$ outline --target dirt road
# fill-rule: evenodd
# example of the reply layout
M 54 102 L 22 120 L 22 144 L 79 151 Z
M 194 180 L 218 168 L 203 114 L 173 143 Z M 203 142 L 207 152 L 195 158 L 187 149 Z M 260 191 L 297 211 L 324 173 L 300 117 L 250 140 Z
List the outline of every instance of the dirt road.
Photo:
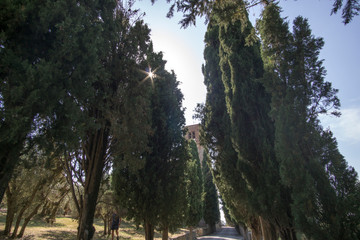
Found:
M 223 228 L 219 231 L 211 235 L 199 237 L 196 239 L 209 240 L 228 240 L 243 239 L 236 231 L 233 227 L 221 227 Z

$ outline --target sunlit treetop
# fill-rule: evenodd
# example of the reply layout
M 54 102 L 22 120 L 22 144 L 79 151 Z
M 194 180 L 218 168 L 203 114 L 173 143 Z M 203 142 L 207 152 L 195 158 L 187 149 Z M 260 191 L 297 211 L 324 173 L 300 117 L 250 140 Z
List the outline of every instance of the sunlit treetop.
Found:
M 157 76 L 156 73 L 159 68 L 160 67 L 154 68 L 156 69 L 152 71 L 151 67 L 149 65 L 145 70 L 144 72 L 144 70 L 140 70 L 141 72 L 145 74 L 145 78 L 141 81 L 141 84 L 145 82 L 146 80 L 150 79 L 151 82 L 153 87 L 154 87 L 154 80 Z
M 234 3 L 239 6 L 243 6 L 242 9 L 246 10 L 259 4 L 263 4 L 266 5 L 272 2 L 280 2 L 273 0 L 167 0 L 168 3 L 171 4 L 167 17 L 171 18 L 174 14 L 174 11 L 181 12 L 183 13 L 183 18 L 179 23 L 182 28 L 186 28 L 191 25 L 196 25 L 196 17 L 205 17 L 205 23 L 207 23 L 210 15 L 214 8 L 215 4 L 223 5 L 232 4 Z M 348 24 L 352 21 L 353 17 L 359 15 L 360 11 L 360 4 L 359 0 L 346 0 L 346 4 L 344 0 L 334 0 L 333 7 L 331 14 L 335 14 L 342 9 L 342 16 L 344 24 Z M 151 0 L 153 4 L 157 0 Z

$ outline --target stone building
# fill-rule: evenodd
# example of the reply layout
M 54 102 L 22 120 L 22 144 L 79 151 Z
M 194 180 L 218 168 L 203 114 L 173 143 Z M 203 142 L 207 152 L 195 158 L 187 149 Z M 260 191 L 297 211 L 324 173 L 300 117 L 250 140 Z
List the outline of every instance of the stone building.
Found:
M 191 139 L 195 141 L 196 142 L 199 155 L 200 161 L 202 164 L 204 148 L 200 143 L 200 124 L 193 124 L 195 125 L 190 125 L 186 126 L 187 130 L 185 137 L 187 140 L 191 140 Z

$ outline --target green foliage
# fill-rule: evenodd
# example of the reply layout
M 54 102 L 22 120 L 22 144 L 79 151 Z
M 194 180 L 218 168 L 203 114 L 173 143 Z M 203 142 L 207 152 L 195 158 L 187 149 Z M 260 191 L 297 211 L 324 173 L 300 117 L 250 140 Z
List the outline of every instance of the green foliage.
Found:
M 142 154 L 137 157 L 145 163 L 141 169 L 132 169 L 125 154 L 122 159 L 114 163 L 114 170 L 113 177 L 114 189 L 119 199 L 119 203 L 128 210 L 127 217 L 133 219 L 138 223 L 142 222 L 146 225 L 157 226 L 163 229 L 167 228 L 171 231 L 175 230 L 182 223 L 184 214 L 185 204 L 184 198 L 185 194 L 185 189 L 184 174 L 188 155 L 186 149 L 187 145 L 183 136 L 183 131 L 185 120 L 183 115 L 182 102 L 183 96 L 178 87 L 179 83 L 176 79 L 175 74 L 167 72 L 164 68 L 165 62 L 162 58 L 162 54 L 153 53 L 151 48 L 147 55 L 148 57 L 146 64 L 156 69 L 156 77 L 144 79 L 143 85 L 152 90 L 151 99 L 151 109 L 150 113 L 152 134 L 148 134 L 148 139 L 138 150 Z M 149 149 L 148 153 L 145 149 Z
M 110 181 L 110 177 L 108 174 L 107 177 L 103 178 L 100 188 L 100 190 L 96 207 L 95 217 L 98 218 L 102 219 L 104 224 L 104 229 L 103 234 L 108 236 L 111 232 L 111 218 L 113 213 L 116 212 L 121 218 L 123 214 L 123 213 L 122 209 L 116 203 L 115 194 L 113 190 L 112 191 Z
M 345 5 L 343 8 L 343 0 L 334 0 L 333 7 L 331 14 L 335 13 L 336 14 L 342 7 L 342 16 L 344 24 L 346 24 L 350 23 L 354 16 L 355 16 L 359 15 L 360 11 L 360 4 L 359 0 L 347 0 Z
M 322 141 L 321 146 L 322 146 L 321 157 L 321 164 L 324 168 L 328 179 L 336 196 L 336 203 L 334 204 L 336 209 L 336 218 L 335 222 L 339 224 L 338 228 L 332 233 L 336 234 L 333 239 L 355 239 L 360 237 L 360 228 L 359 224 L 360 220 L 360 205 L 359 201 L 360 197 L 360 187 L 357 172 L 351 167 L 349 167 L 345 159 L 340 153 L 338 149 L 336 140 L 330 131 L 322 131 L 319 141 Z
M 306 20 L 300 17 L 295 20 L 293 33 L 289 32 L 287 23 L 280 18 L 279 9 L 275 4 L 268 4 L 258 25 L 261 33 L 263 66 L 260 58 L 259 44 L 248 45 L 246 40 L 252 31 L 250 24 L 242 25 L 243 21 L 231 21 L 217 15 L 215 6 L 213 19 L 211 18 L 205 38 L 206 47 L 204 53 L 206 64 L 203 68 L 208 93 L 205 105 L 198 108 L 202 123 L 203 142 L 208 148 L 213 161 L 213 172 L 218 188 L 233 219 L 237 222 L 245 222 L 253 231 L 254 235 L 275 238 L 277 231 L 284 239 L 296 237 L 295 230 L 317 239 L 343 238 L 353 232 L 355 237 L 358 231 L 356 221 L 358 214 L 351 200 L 357 193 L 346 196 L 346 200 L 339 199 L 331 179 L 341 179 L 340 174 L 335 177 L 331 175 L 338 171 L 351 176 L 347 186 L 352 188 L 356 193 L 356 174 L 351 174 L 343 159 L 336 154 L 332 156 L 324 154 L 329 145 L 324 138 L 327 134 L 319 125 L 318 114 L 329 113 L 338 116 L 339 101 L 330 83 L 324 81 L 325 71 L 318 56 L 323 43 L 323 39 L 313 37 Z M 333 162 L 339 169 L 330 171 L 328 163 Z M 338 206 L 348 210 L 342 212 L 336 210 Z M 353 215 L 352 219 L 344 219 L 345 215 Z M 327 159 L 327 165 L 318 159 Z M 259 230 L 260 223 L 264 229 Z M 333 151 L 337 151 L 333 144 Z
M 139 83 L 143 76 L 139 70 L 141 62 L 145 60 L 147 51 L 150 46 L 149 37 L 149 29 L 140 21 L 131 22 L 135 14 L 114 1 L 88 1 L 84 2 L 68 1 L 52 1 L 2 1 L 1 44 L 1 112 L 0 139 L 1 156 L 0 189 L 1 197 L 25 143 L 31 146 L 36 139 L 40 147 L 45 148 L 47 153 L 62 155 L 66 152 L 79 156 L 84 179 L 84 199 L 80 224 L 80 232 L 84 231 L 83 226 L 91 227 L 102 173 L 106 158 L 113 160 L 125 154 L 127 159 L 132 161 L 135 168 L 141 164 L 139 149 L 145 145 L 150 128 L 148 111 L 150 104 L 149 89 Z
M 202 69 L 204 76 L 204 82 L 207 88 L 206 102 L 204 106 L 198 106 L 198 116 L 201 120 L 201 141 L 203 145 L 207 147 L 210 157 L 209 163 L 214 166 L 211 169 L 217 186 L 223 198 L 227 199 L 227 203 L 232 206 L 231 210 L 233 215 L 237 215 L 238 219 L 244 218 L 244 214 L 240 217 L 238 213 L 249 207 L 246 203 L 247 192 L 246 183 L 237 170 L 236 166 L 237 158 L 237 154 L 233 147 L 230 139 L 231 135 L 230 119 L 226 107 L 224 86 L 222 82 L 222 75 L 219 63 L 220 62 L 219 51 L 220 44 L 219 37 L 219 27 L 216 20 L 209 21 L 208 29 L 205 35 L 205 48 L 204 52 L 205 64 Z M 231 202 L 238 203 L 236 207 Z
M 186 177 L 186 199 L 187 203 L 186 216 L 185 224 L 189 227 L 195 227 L 199 222 L 203 216 L 203 178 L 201 169 L 201 165 L 200 161 L 197 147 L 196 142 L 192 140 L 190 143 L 190 150 L 191 160 L 187 162 Z
M 219 27 L 216 21 L 212 20 L 209 24 L 205 37 L 205 42 L 206 46 L 204 52 L 205 64 L 203 67 L 204 81 L 207 88 L 206 104 L 202 107 L 199 105 L 198 112 L 202 121 L 201 136 L 202 144 L 207 147 L 210 154 L 213 174 L 215 179 L 216 184 L 224 201 L 228 204 L 232 215 L 239 221 L 247 217 L 246 213 L 250 211 L 247 203 L 248 195 L 248 189 L 245 181 L 237 167 L 237 154 L 233 147 L 231 140 L 231 128 L 230 119 L 227 111 L 225 99 L 225 91 L 222 79 L 222 74 L 219 63 L 220 63 L 219 50 L 220 45 L 219 36 Z
M 25 140 L 37 139 L 46 134 L 51 141 L 41 141 L 42 145 L 52 146 L 53 141 L 71 146 L 84 136 L 86 131 L 94 127 L 94 120 L 88 113 L 89 105 L 97 101 L 95 82 L 99 79 L 103 79 L 105 75 L 103 66 L 100 60 L 104 58 L 104 39 L 100 37 L 102 29 L 94 2 L 79 4 L 73 1 L 3 1 L 2 5 L 1 26 L 2 32 L 1 47 L 1 118 L 1 168 L 1 188 L 7 184 L 5 180 L 11 173 L 24 146 Z
M 214 225 L 220 221 L 220 217 L 219 204 L 217 189 L 216 188 L 213 180 L 213 176 L 209 166 L 211 163 L 205 151 L 204 150 L 202 165 L 202 172 L 204 180 L 204 201 L 203 205 L 204 211 L 204 219 L 206 223 L 210 225 L 213 231 L 217 230 L 216 229 Z
M 357 224 L 351 223 L 343 218 L 346 214 L 354 216 L 353 221 L 358 217 L 359 213 L 351 207 L 353 203 L 347 204 L 350 199 L 356 194 L 346 194 L 344 199 L 337 194 L 338 189 L 347 186 L 356 191 L 357 180 L 354 171 L 348 168 L 344 159 L 338 152 L 335 139 L 320 127 L 318 118 L 319 114 L 329 113 L 338 116 L 339 101 L 336 95 L 337 90 L 333 89 L 330 83 L 324 81 L 325 71 L 322 65 L 322 60 L 318 60 L 319 53 L 324 43 L 321 38 L 315 38 L 312 34 L 306 19 L 298 16 L 294 21 L 293 33 L 289 32 L 287 23 L 279 16 L 280 9 L 276 4 L 271 4 L 266 7 L 258 24 L 263 43 L 262 52 L 266 72 L 262 81 L 272 96 L 271 107 L 271 115 L 275 124 L 275 150 L 279 165 L 282 184 L 288 187 L 291 195 L 291 212 L 297 230 L 311 238 L 320 239 L 351 239 L 358 233 Z M 336 180 L 339 185 L 332 183 L 337 178 L 342 179 L 341 174 L 351 176 L 346 184 Z M 345 212 L 337 211 L 339 205 Z M 352 229 L 345 229 L 352 224 Z M 349 238 L 351 233 L 355 234 Z M 334 174 L 339 174 L 335 178 Z
M 227 1 L 199 0 L 196 1 L 192 0 L 167 0 L 168 3 L 171 3 L 167 17 L 173 17 L 175 10 L 183 13 L 183 17 L 179 24 L 185 28 L 192 25 L 196 25 L 196 21 L 198 17 L 205 17 L 205 23 L 208 23 L 211 17 L 211 14 L 214 13 L 216 6 L 222 6 L 223 17 L 224 16 L 229 19 L 236 20 L 245 20 L 245 22 L 242 21 L 242 24 L 246 22 L 247 11 L 251 8 L 257 5 L 261 4 L 265 5 L 277 1 L 271 0 L 249 0 L 233 1 L 235 0 Z M 360 9 L 360 5 L 359 0 L 347 0 L 344 6 L 345 1 L 341 0 L 334 0 L 333 7 L 330 14 L 335 14 L 342 9 L 342 16 L 344 24 L 350 23 L 355 16 L 359 15 Z M 235 11 L 233 7 L 228 6 L 242 6 Z M 156 0 L 150 0 L 154 3 Z
M 11 180 L 6 191 L 7 207 L 6 225 L 4 234 L 6 235 L 10 234 L 13 225 L 12 237 L 22 237 L 29 222 L 34 216 L 38 215 L 47 221 L 53 223 L 59 206 L 62 201 L 69 191 L 66 181 L 63 175 L 61 163 L 58 159 L 49 159 L 37 150 L 35 153 L 23 156 L 19 165 L 15 168 L 14 175 Z M 21 225 L 21 230 L 19 231 Z

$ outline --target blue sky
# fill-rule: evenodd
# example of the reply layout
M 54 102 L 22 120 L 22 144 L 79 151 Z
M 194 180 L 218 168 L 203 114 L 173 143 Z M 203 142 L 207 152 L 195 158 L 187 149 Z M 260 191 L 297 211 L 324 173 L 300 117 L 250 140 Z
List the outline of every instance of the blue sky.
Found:
M 306 17 L 315 36 L 324 38 L 325 45 L 320 54 L 320 58 L 325 60 L 324 65 L 327 71 L 326 81 L 332 82 L 334 88 L 339 89 L 338 97 L 340 98 L 342 115 L 340 118 L 326 117 L 321 118 L 324 127 L 330 127 L 338 141 L 340 151 L 351 166 L 353 166 L 360 173 L 360 96 L 359 92 L 360 88 L 360 16 L 355 17 L 349 25 L 343 25 L 340 14 L 330 16 L 333 0 L 283 0 L 280 4 L 283 8 L 282 17 L 288 16 L 290 26 L 294 18 L 299 15 Z M 163 0 L 159 0 L 152 6 L 150 0 L 137 1 L 134 7 L 146 13 L 144 20 L 152 30 L 151 34 L 155 51 L 163 51 L 164 59 L 168 61 L 166 66 L 167 70 L 174 70 L 178 79 L 181 83 L 180 87 L 185 97 L 183 104 L 186 109 L 185 117 L 188 125 L 198 122 L 192 119 L 193 111 L 197 103 L 205 102 L 206 91 L 203 81 L 203 76 L 201 72 L 201 66 L 203 62 L 203 51 L 204 47 L 203 40 L 206 28 L 202 19 L 198 19 L 196 27 L 192 26 L 186 29 L 181 29 L 178 23 L 182 15 L 177 13 L 173 19 L 166 19 L 166 14 L 169 7 Z M 249 11 L 250 18 L 254 19 L 259 16 L 259 9 L 254 8 Z

